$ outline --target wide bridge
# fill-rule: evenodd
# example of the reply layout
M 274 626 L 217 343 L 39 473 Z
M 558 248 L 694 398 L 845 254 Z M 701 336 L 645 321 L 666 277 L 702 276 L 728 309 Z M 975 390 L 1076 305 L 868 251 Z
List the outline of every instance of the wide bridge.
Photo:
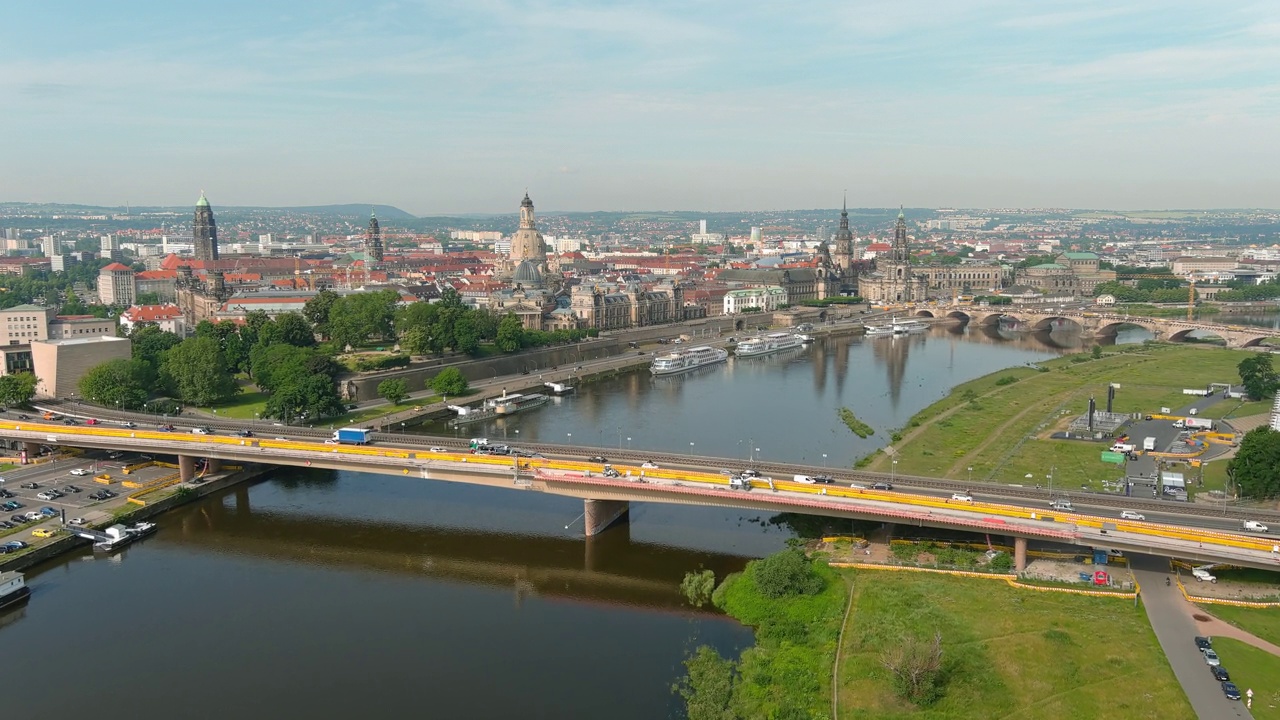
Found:
M 971 306 L 940 306 L 928 309 L 918 309 L 913 313 L 918 317 L 948 319 L 984 326 L 993 326 L 1003 322 L 1017 323 L 1021 327 L 1032 330 L 1050 330 L 1064 321 L 1073 323 L 1079 327 L 1083 336 L 1114 337 L 1124 326 L 1135 326 L 1148 330 L 1156 340 L 1175 342 L 1185 341 L 1193 332 L 1219 337 L 1231 348 L 1244 348 L 1258 346 L 1277 333 L 1260 327 L 1191 321 L 1082 310 L 1033 309 L 1022 306 L 1012 306 L 983 308 Z
M 224 461 L 337 469 L 475 484 L 584 499 L 583 521 L 586 535 L 595 535 L 626 515 L 631 501 L 720 506 L 771 512 L 790 512 L 953 529 L 1009 537 L 1016 549 L 1015 565 L 1024 564 L 1027 538 L 1092 547 L 1097 546 L 1211 562 L 1230 562 L 1241 566 L 1275 568 L 1278 557 L 1270 540 L 1193 526 L 1200 518 L 1190 516 L 1165 524 L 1117 520 L 1120 508 L 1153 511 L 1150 502 L 1111 496 L 1073 496 L 1079 505 L 1087 502 L 1105 514 L 1045 512 L 1044 495 L 1028 490 L 986 485 L 989 495 L 1021 495 L 1034 501 L 1030 507 L 1015 499 L 998 502 L 956 500 L 949 495 L 953 482 L 928 478 L 894 478 L 915 489 L 873 490 L 870 485 L 891 476 L 855 471 L 834 472 L 838 484 L 824 485 L 792 481 L 793 474 L 816 475 L 822 468 L 773 464 L 757 466 L 773 477 L 751 480 L 749 490 L 731 488 L 720 468 L 741 465 L 737 460 L 666 455 L 655 458 L 662 467 L 645 467 L 638 453 L 552 445 L 529 446 L 539 457 L 516 457 L 471 453 L 457 440 L 378 434 L 374 446 L 330 445 L 314 437 L 251 438 L 118 428 L 0 421 L 0 432 L 26 443 L 28 453 L 35 453 L 41 444 L 124 450 L 178 456 L 182 481 L 193 480 L 197 458 L 206 458 L 213 472 Z M 603 476 L 604 464 L 587 459 L 602 452 L 613 454 L 618 477 Z M 1157 508 L 1166 513 L 1175 508 L 1166 503 Z

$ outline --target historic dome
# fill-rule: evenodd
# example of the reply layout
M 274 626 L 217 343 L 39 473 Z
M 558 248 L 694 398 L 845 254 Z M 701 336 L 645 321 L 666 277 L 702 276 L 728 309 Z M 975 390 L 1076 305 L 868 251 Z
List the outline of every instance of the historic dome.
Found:
M 522 285 L 526 287 L 541 287 L 543 279 L 536 265 L 531 260 L 523 260 L 517 266 L 512 279 L 513 283 Z

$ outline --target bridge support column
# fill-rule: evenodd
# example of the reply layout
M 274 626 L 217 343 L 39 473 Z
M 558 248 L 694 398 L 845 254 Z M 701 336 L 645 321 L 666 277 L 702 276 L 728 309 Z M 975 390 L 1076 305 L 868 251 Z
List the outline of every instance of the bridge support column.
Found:
M 1023 537 L 1014 537 L 1014 568 L 1016 572 L 1020 573 L 1026 569 L 1027 559 L 1027 539 Z
M 218 458 L 206 458 L 207 468 L 207 473 L 210 474 L 216 473 L 221 471 L 222 464 L 222 460 Z
M 178 460 L 180 481 L 185 483 L 191 481 L 195 476 L 195 465 L 196 457 L 187 455 L 178 455 Z
M 25 455 L 26 462 L 32 462 L 40 455 L 40 444 L 35 442 L 26 441 L 22 443 L 22 451 Z
M 589 537 L 599 534 L 615 522 L 627 515 L 629 508 L 629 502 L 624 500 L 598 500 L 586 499 L 584 503 L 584 534 Z

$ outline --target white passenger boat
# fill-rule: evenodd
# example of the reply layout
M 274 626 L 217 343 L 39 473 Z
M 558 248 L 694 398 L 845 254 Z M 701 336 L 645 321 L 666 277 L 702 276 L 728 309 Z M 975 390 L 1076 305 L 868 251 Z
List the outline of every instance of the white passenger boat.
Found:
M 890 336 L 894 334 L 894 328 L 890 325 L 868 325 L 864 327 L 866 336 Z
M 894 334 L 901 334 L 918 333 L 927 331 L 929 326 L 922 322 L 914 320 L 899 321 L 895 318 L 892 322 L 892 330 Z
M 708 346 L 700 346 L 671 352 L 656 356 L 651 365 L 651 373 L 656 376 L 678 373 L 726 361 L 728 357 L 728 352 L 722 349 Z
M 796 334 L 784 332 L 779 332 L 748 338 L 738 343 L 734 352 L 739 357 L 761 356 L 784 350 L 801 346 L 805 341 L 803 337 Z

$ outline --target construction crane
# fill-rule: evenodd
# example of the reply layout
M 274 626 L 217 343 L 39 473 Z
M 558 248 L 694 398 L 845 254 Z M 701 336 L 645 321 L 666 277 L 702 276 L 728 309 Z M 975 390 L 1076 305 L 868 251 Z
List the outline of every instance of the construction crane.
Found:
M 1148 279 L 1183 282 L 1187 282 L 1189 291 L 1188 295 L 1187 312 L 1186 320 L 1189 322 L 1194 320 L 1195 298 L 1195 290 L 1196 280 L 1193 278 L 1183 278 L 1170 274 L 1117 274 L 1116 281 L 1129 280 Z

